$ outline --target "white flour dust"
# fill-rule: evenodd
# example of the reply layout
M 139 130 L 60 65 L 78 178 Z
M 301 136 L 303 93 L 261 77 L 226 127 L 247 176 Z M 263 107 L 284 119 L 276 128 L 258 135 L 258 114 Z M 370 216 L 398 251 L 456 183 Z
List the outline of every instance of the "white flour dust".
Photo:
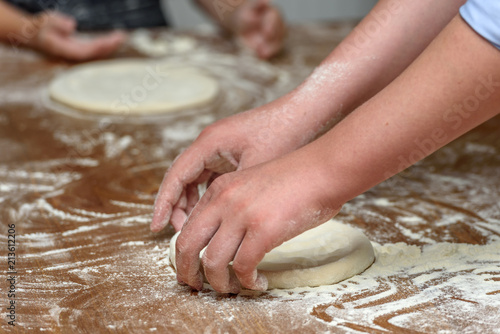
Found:
M 377 319 L 388 318 L 389 324 L 403 328 L 433 332 L 432 322 L 426 323 L 426 315 L 418 312 L 419 305 L 434 303 L 436 307 L 446 309 L 448 316 L 457 320 L 467 318 L 470 312 L 481 312 L 480 321 L 470 320 L 467 330 L 479 333 L 483 327 L 500 323 L 497 312 L 500 302 L 498 298 L 500 273 L 500 241 L 487 245 L 439 243 L 421 248 L 403 243 L 381 245 L 374 244 L 377 256 L 376 262 L 363 273 L 337 284 L 312 288 L 300 288 L 285 290 L 272 290 L 265 294 L 273 297 L 258 305 L 269 310 L 271 317 L 273 310 L 279 309 L 283 302 L 292 303 L 299 313 L 304 312 L 331 326 L 339 327 L 349 331 L 345 325 L 351 321 L 358 325 L 377 330 L 385 329 L 376 325 Z M 205 290 L 197 295 L 205 302 L 216 303 L 216 293 L 205 283 Z M 157 264 L 169 271 L 174 271 L 168 265 L 168 249 L 162 256 L 157 258 Z M 254 294 L 248 290 L 241 296 Z M 406 280 L 405 286 L 396 283 Z M 225 320 L 230 321 L 230 316 Z

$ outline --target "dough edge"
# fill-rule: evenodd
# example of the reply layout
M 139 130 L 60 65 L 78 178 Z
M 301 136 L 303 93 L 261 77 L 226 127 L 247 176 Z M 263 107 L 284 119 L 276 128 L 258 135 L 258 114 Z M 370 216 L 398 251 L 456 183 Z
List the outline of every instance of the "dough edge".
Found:
M 352 277 L 365 271 L 375 260 L 375 254 L 371 243 L 365 235 L 360 231 L 351 227 L 354 233 L 360 233 L 365 240 L 358 243 L 359 247 L 354 249 L 354 251 L 336 261 L 315 267 L 274 271 L 258 270 L 258 272 L 264 275 L 268 281 L 268 290 L 273 289 L 290 289 L 302 287 L 315 287 L 323 285 L 329 285 L 337 283 Z M 175 243 L 180 232 L 177 232 L 172 238 L 170 242 L 170 251 L 169 258 L 172 265 L 176 271 L 175 256 Z M 232 271 L 232 267 L 228 268 Z
M 337 261 L 320 266 L 308 268 L 279 271 L 273 272 L 260 270 L 259 272 L 265 275 L 268 281 L 268 289 L 291 289 L 299 287 L 315 287 L 325 285 L 329 285 L 337 283 L 352 277 L 363 272 L 374 262 L 375 258 L 374 250 L 370 243 L 363 243 L 361 247 Z

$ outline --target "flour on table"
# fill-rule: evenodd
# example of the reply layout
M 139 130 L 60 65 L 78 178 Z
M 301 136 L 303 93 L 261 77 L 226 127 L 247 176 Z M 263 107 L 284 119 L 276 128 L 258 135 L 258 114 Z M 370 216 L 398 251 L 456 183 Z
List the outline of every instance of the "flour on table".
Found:
M 372 246 L 368 239 L 361 231 L 346 225 L 331 220 L 313 229 L 309 230 L 277 247 L 265 255 L 265 256 L 256 268 L 267 277 L 269 289 L 277 288 L 281 289 L 308 286 L 318 286 L 336 283 L 360 273 L 372 264 L 374 260 L 374 254 Z M 170 245 L 170 259 L 175 268 L 175 245 L 179 232 L 172 239 Z

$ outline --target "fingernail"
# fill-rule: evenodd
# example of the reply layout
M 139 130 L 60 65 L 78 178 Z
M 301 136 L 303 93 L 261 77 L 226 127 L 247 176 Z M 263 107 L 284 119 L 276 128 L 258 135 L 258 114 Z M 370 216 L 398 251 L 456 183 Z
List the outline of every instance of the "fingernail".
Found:
M 169 221 L 170 220 L 163 220 L 158 223 L 154 222 L 151 224 L 150 228 L 152 232 L 158 232 L 160 231 L 168 225 Z

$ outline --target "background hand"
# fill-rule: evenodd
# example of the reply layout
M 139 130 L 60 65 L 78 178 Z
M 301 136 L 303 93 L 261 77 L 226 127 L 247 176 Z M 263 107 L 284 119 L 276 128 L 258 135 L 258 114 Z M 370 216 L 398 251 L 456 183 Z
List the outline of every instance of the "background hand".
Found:
M 277 54 L 282 49 L 286 31 L 285 25 L 282 17 L 278 9 L 270 5 L 268 0 L 258 0 L 255 2 L 250 2 L 242 6 L 236 13 L 235 21 L 236 33 L 241 39 L 245 45 L 255 51 L 260 58 L 267 59 Z
M 76 61 L 84 61 L 94 59 L 107 57 L 119 48 L 126 38 L 125 34 L 121 32 L 116 32 L 110 33 L 104 36 L 91 39 L 86 39 L 75 35 L 76 27 L 76 21 L 72 18 L 57 12 L 47 12 L 38 15 L 33 22 L 38 30 L 38 32 L 34 38 L 28 42 L 28 45 L 50 55 Z

